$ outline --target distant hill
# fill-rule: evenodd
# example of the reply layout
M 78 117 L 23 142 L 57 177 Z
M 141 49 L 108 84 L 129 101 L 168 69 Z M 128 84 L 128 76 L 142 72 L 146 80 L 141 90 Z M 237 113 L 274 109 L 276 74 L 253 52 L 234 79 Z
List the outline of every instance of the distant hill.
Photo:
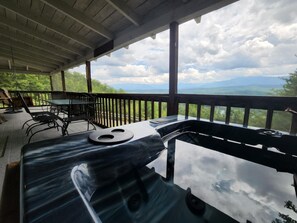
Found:
M 179 93 L 190 94 L 207 94 L 230 95 L 257 95 L 261 96 L 268 95 L 272 95 L 273 90 L 277 89 L 281 89 L 285 82 L 281 77 L 266 77 L 261 76 L 257 77 L 243 77 L 235 78 L 230 80 L 199 84 L 195 83 L 195 84 L 190 83 L 184 84 L 179 84 Z M 122 88 L 128 93 L 168 93 L 168 84 L 144 85 L 146 84 L 133 84 L 127 85 L 121 84 L 119 85 L 111 85 L 115 88 Z
M 269 86 L 257 85 L 248 85 L 246 86 L 236 86 L 220 87 L 193 89 L 183 89 L 179 91 L 179 93 L 188 94 L 205 94 L 226 95 L 242 95 L 261 96 L 266 96 L 273 95 L 273 91 L 277 89 L 281 89 L 279 85 L 272 86 L 274 85 Z
M 72 72 L 66 71 L 65 74 L 66 83 L 66 87 L 67 91 L 72 92 L 87 92 L 87 83 L 85 75 L 82 74 L 78 72 Z M 92 79 L 92 89 L 94 93 L 116 93 L 125 92 L 121 89 L 116 89 L 108 85 L 104 84 L 97 80 Z

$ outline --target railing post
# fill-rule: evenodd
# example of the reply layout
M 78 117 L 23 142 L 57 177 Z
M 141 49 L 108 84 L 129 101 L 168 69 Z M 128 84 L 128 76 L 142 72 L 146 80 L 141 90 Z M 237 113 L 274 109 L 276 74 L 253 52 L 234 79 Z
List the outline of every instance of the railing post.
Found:
M 91 73 L 91 68 L 90 61 L 86 61 L 86 75 L 87 85 L 88 93 L 92 93 L 92 88 Z
M 177 115 L 178 113 L 178 104 L 176 98 L 178 82 L 178 25 L 180 25 L 176 22 L 172 22 L 170 25 L 170 35 L 169 64 L 169 100 L 167 108 L 167 115 Z
M 65 70 L 61 70 L 61 75 L 62 87 L 62 91 L 65 92 L 66 92 L 65 76 L 64 71 Z
M 52 75 L 49 75 L 50 83 L 50 88 L 52 92 L 53 90 L 53 84 Z

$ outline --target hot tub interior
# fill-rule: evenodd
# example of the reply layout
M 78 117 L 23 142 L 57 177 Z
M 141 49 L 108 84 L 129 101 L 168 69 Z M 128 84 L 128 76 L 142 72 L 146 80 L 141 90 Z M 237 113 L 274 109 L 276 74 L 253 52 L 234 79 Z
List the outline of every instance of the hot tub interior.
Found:
M 296 199 L 293 184 L 293 176 L 296 166 L 295 137 L 267 130 L 254 130 L 219 124 L 191 120 L 189 121 L 172 123 L 156 129 L 160 135 L 164 144 L 164 148 L 152 149 L 148 143 L 133 144 L 133 148 L 146 147 L 142 152 L 128 148 L 132 145 L 126 144 L 126 154 L 129 150 L 129 159 L 120 159 L 116 147 L 108 155 L 109 163 L 85 162 L 73 168 L 71 176 L 72 180 L 92 218 L 96 222 L 131 222 L 272 222 L 279 219 L 280 214 L 287 215 L 296 220 L 296 213 L 285 207 L 288 201 Z

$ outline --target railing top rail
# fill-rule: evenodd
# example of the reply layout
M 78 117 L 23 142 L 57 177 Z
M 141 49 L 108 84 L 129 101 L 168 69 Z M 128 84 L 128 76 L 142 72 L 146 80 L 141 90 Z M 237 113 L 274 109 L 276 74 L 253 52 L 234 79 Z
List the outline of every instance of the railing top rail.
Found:
M 266 96 L 240 96 L 234 95 L 236 96 L 230 95 L 200 95 L 180 94 L 176 95 L 176 96 L 179 103 L 195 103 L 203 105 L 229 106 L 234 107 L 243 107 L 259 109 L 267 109 L 280 110 L 284 110 L 289 107 L 296 109 L 297 107 L 297 97 L 288 97 Z
M 144 100 L 168 100 L 169 96 L 168 94 L 138 94 L 114 93 L 107 93 L 109 94 L 103 93 L 93 93 L 92 95 L 99 97 L 113 98 L 122 99 L 127 99 Z

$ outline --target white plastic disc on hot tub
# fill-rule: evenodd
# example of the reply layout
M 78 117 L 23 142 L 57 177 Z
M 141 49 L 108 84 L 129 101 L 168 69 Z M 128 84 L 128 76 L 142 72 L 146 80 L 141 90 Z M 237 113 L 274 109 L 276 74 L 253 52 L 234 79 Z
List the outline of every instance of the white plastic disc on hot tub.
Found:
M 89 140 L 94 143 L 101 144 L 114 144 L 124 142 L 130 140 L 132 137 L 133 139 L 134 133 L 131 131 L 126 129 L 120 128 L 114 128 L 112 129 L 104 129 L 97 131 L 94 132 L 89 135 Z

